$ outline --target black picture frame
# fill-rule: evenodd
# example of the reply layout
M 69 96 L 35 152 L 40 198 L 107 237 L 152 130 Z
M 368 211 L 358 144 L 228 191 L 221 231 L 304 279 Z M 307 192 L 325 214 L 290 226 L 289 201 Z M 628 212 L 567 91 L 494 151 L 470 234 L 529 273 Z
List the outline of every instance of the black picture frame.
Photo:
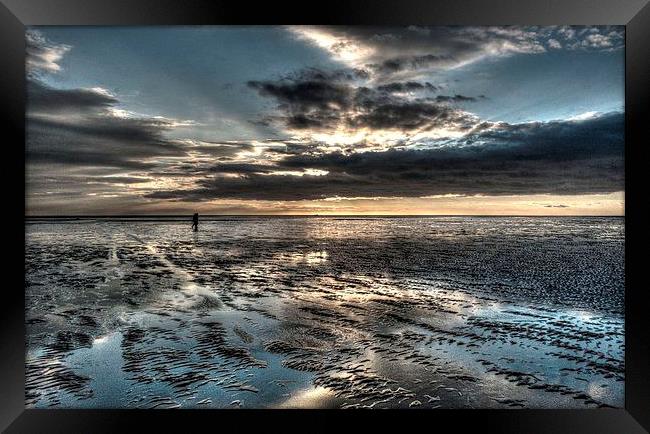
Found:
M 650 361 L 649 352 L 650 334 L 646 319 L 648 304 L 644 295 L 647 287 L 633 278 L 643 272 L 647 232 L 644 227 L 642 176 L 649 154 L 645 132 L 650 122 L 648 114 L 650 82 L 650 6 L 647 0 L 457 0 L 448 1 L 406 0 L 391 1 L 330 0 L 321 4 L 278 2 L 255 3 L 215 0 L 0 0 L 0 87 L 4 150 L 1 186 L 5 186 L 4 215 L 8 223 L 4 230 L 6 280 L 2 286 L 0 372 L 0 428 L 8 432 L 130 432 L 138 425 L 153 433 L 156 429 L 192 432 L 202 424 L 215 430 L 233 426 L 245 427 L 261 423 L 265 429 L 304 432 L 334 430 L 355 423 L 369 429 L 407 423 L 414 429 L 477 431 L 516 433 L 640 433 L 650 431 Z M 278 24 L 491 25 L 614 24 L 626 26 L 626 47 L 625 244 L 626 265 L 625 356 L 625 409 L 569 410 L 445 410 L 361 411 L 163 410 L 26 410 L 24 402 L 25 333 L 24 314 L 24 263 L 19 254 L 24 250 L 24 232 L 17 223 L 24 220 L 25 196 L 20 184 L 25 175 L 25 25 L 168 25 L 173 24 Z

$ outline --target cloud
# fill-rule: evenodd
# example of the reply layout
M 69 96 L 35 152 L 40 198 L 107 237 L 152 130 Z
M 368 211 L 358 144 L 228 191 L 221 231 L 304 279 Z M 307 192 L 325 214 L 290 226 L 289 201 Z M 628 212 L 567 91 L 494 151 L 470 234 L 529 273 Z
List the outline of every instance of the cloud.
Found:
M 583 41 L 583 45 L 588 46 L 594 48 L 608 48 L 612 47 L 613 43 L 611 38 L 605 35 L 599 34 L 591 34 L 586 36 L 585 40 Z
M 78 113 L 86 115 L 91 114 L 97 115 L 105 113 L 107 109 L 118 104 L 118 99 L 105 90 L 100 88 L 86 89 L 58 89 L 48 86 L 37 80 L 28 80 L 28 113 L 39 115 L 37 114 L 52 116 L 59 114 L 71 114 Z
M 305 68 L 286 75 L 284 78 L 288 80 L 299 81 L 309 81 L 313 80 L 318 81 L 337 81 L 352 82 L 356 80 L 367 80 L 371 77 L 370 73 L 367 69 L 359 68 L 343 68 L 331 70 L 325 70 L 318 68 Z
M 359 67 L 367 67 L 380 74 L 391 74 L 407 70 L 427 69 L 445 67 L 451 67 L 476 60 L 485 56 L 518 52 L 536 52 L 543 51 L 543 47 L 538 41 L 537 34 L 533 31 L 517 27 L 460 27 L 456 26 L 444 27 L 406 27 L 332 26 L 297 26 L 288 28 L 297 37 L 308 41 L 326 50 L 336 59 L 348 65 Z
M 433 92 L 441 90 L 441 87 L 432 84 L 428 82 L 424 82 L 424 83 L 412 81 L 408 81 L 406 82 L 393 82 L 378 86 L 377 90 L 386 92 L 395 93 L 413 92 L 425 90 L 431 92 Z
M 215 142 L 187 139 L 179 141 L 187 146 L 188 153 L 194 153 L 206 157 L 219 160 L 227 160 L 235 158 L 243 153 L 252 152 L 256 149 L 256 146 L 248 142 L 235 141 L 225 142 Z
M 366 69 L 376 75 L 375 80 L 385 80 L 396 75 L 412 75 L 418 72 L 452 68 L 475 62 L 485 58 L 521 54 L 545 53 L 548 47 L 558 50 L 562 45 L 569 50 L 608 50 L 621 48 L 624 44 L 624 31 L 622 26 L 488 26 L 472 27 L 468 26 L 402 27 L 336 26 L 293 26 L 288 28 L 293 35 L 325 49 L 335 59 L 346 65 Z
M 199 201 L 219 199 L 310 200 L 332 197 L 417 197 L 448 194 L 471 195 L 574 194 L 606 193 L 622 190 L 624 182 L 623 159 L 623 114 L 611 113 L 599 117 L 576 121 L 561 121 L 520 124 L 494 124 L 472 135 L 440 147 L 420 150 L 406 149 L 345 154 L 341 152 L 287 156 L 270 166 L 257 164 L 215 165 L 213 175 L 197 182 L 197 188 L 181 191 L 160 191 L 149 194 L 150 198 Z M 273 175 L 274 171 L 300 171 L 320 170 L 328 174 L 319 176 Z M 227 173 L 238 176 L 222 176 Z
M 434 99 L 421 99 L 409 100 L 392 97 L 378 97 L 371 94 L 361 96 L 358 101 L 357 111 L 346 119 L 347 126 L 354 128 L 367 128 L 383 130 L 419 131 L 443 128 L 448 129 L 463 130 L 471 127 L 476 120 L 474 116 L 441 102 L 458 102 L 472 99 L 460 96 L 452 97 L 440 96 Z
M 625 44 L 625 34 L 623 26 L 562 26 L 553 28 L 554 39 L 549 39 L 548 44 L 553 48 L 564 48 L 570 50 L 609 51 L 622 49 Z
M 249 86 L 258 91 L 260 95 L 273 97 L 279 104 L 278 109 L 285 113 L 284 120 L 288 127 L 298 129 L 332 127 L 339 123 L 341 111 L 349 109 L 353 102 L 353 88 L 346 84 L 322 80 L 283 80 L 278 82 L 268 81 L 264 82 L 256 81 L 247 82 Z
M 37 80 L 28 80 L 27 117 L 27 153 L 29 163 L 101 166 L 109 166 L 117 168 L 143 169 L 152 167 L 156 164 L 152 160 L 158 157 L 178 157 L 186 155 L 187 150 L 185 144 L 165 138 L 165 133 L 173 129 L 176 124 L 174 120 L 151 117 L 128 117 L 116 115 L 113 110 L 119 102 L 115 96 L 100 88 L 90 89 L 56 89 L 48 86 Z
M 36 75 L 44 73 L 52 73 L 61 71 L 60 62 L 65 54 L 71 49 L 71 46 L 63 44 L 58 44 L 48 40 L 38 31 L 34 29 L 27 29 L 26 34 L 26 66 L 29 75 Z
M 278 114 L 267 116 L 266 121 L 280 121 L 288 128 L 296 130 L 313 130 L 317 131 L 345 129 L 356 130 L 363 128 L 378 130 L 419 131 L 439 128 L 466 129 L 475 121 L 474 117 L 450 105 L 450 103 L 473 102 L 476 98 L 459 95 L 450 96 L 440 95 L 434 98 L 401 93 L 429 93 L 440 89 L 428 82 L 391 82 L 374 88 L 359 84 L 355 85 L 334 75 L 320 74 L 299 74 L 273 81 L 250 81 L 247 85 L 263 96 L 276 99 Z
M 371 69 L 382 74 L 387 74 L 394 73 L 406 70 L 412 70 L 425 69 L 430 67 L 443 66 L 449 66 L 454 64 L 453 57 L 449 56 L 436 55 L 432 54 L 423 55 L 396 57 L 384 60 L 379 63 L 368 65 Z
M 553 49 L 561 49 L 562 47 L 561 43 L 557 40 L 552 38 L 547 41 L 549 47 Z
M 477 101 L 477 97 L 470 97 L 462 95 L 456 94 L 457 95 L 449 96 L 443 95 L 439 95 L 435 97 L 435 101 L 440 102 L 454 102 L 458 103 L 465 102 L 473 102 Z M 479 98 L 484 98 L 484 96 L 480 96 Z

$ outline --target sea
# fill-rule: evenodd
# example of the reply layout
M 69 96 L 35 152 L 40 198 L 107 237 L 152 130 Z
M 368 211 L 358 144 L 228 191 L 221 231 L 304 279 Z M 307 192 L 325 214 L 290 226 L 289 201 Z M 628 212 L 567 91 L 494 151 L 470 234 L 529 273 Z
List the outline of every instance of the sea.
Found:
M 28 218 L 25 224 L 26 407 L 31 408 L 563 408 L 624 407 L 624 364 L 625 226 L 623 217 L 205 217 L 193 232 L 190 217 Z

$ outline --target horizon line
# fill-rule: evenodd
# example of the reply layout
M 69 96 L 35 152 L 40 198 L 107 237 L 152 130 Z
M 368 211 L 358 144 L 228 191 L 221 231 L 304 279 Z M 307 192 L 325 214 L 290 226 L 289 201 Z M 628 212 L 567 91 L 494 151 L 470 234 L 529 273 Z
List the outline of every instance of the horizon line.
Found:
M 420 217 L 617 217 L 622 218 L 626 215 L 614 214 L 199 214 L 200 216 L 207 217 L 411 217 L 415 218 Z M 40 219 L 73 218 L 83 219 L 94 218 L 156 218 L 191 217 L 193 213 L 185 214 L 94 214 L 82 215 L 78 214 L 62 215 L 25 215 L 25 219 Z

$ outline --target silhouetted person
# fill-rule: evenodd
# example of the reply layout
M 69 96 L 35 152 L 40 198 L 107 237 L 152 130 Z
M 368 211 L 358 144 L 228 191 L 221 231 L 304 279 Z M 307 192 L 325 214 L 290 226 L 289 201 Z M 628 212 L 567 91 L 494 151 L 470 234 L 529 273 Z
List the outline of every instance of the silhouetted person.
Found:
M 192 226 L 193 231 L 198 231 L 199 214 L 194 212 L 192 220 L 193 221 Z

